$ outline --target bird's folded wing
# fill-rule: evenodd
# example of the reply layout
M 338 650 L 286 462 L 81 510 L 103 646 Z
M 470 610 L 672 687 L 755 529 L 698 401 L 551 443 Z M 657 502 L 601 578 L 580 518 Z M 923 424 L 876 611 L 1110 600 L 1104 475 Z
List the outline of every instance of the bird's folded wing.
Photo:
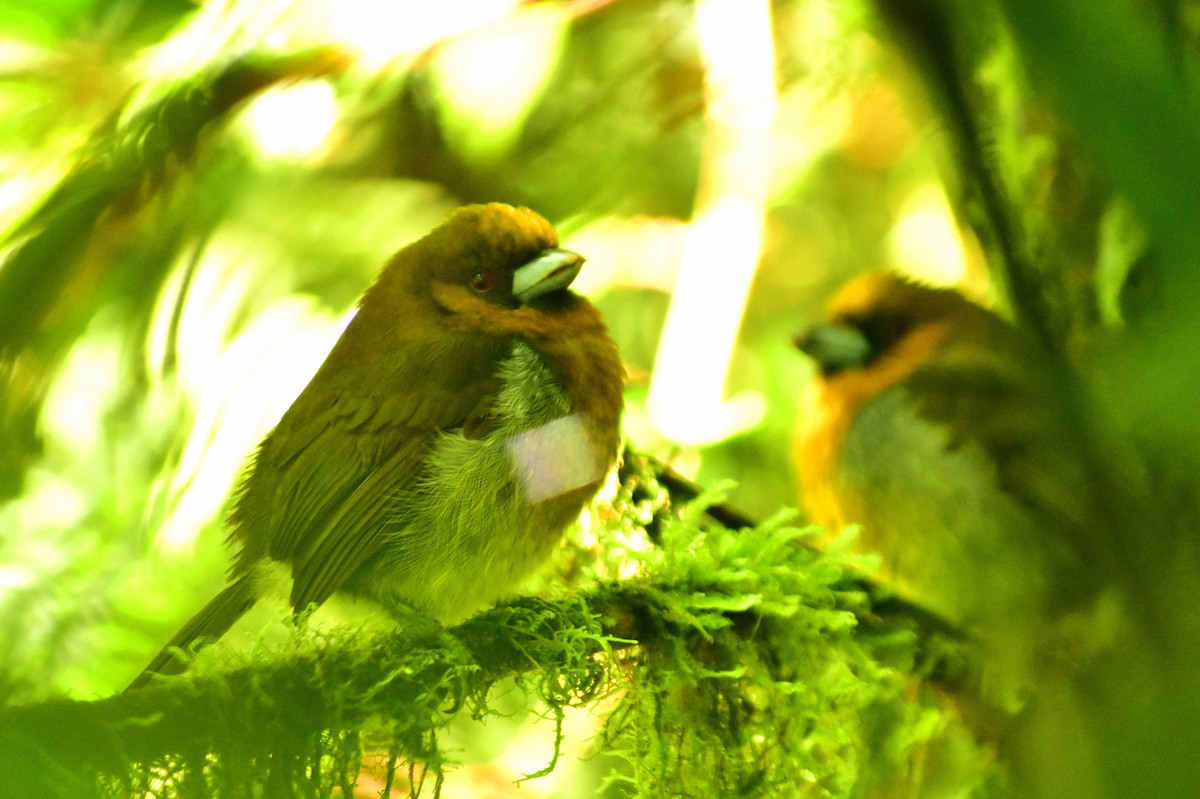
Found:
M 329 599 L 362 564 L 378 553 L 389 532 L 395 532 L 402 494 L 419 479 L 427 452 L 441 431 L 460 428 L 467 416 L 481 401 L 472 391 L 464 391 L 433 404 L 418 396 L 354 397 L 345 394 L 309 407 L 321 409 L 306 418 L 284 418 L 278 430 L 281 446 L 266 442 L 259 456 L 259 471 L 268 466 L 274 473 L 268 556 L 293 565 L 292 607 L 298 612 Z
M 410 435 L 402 436 L 389 456 L 371 470 L 342 485 L 343 495 L 339 502 L 328 504 L 319 522 L 306 528 L 293 562 L 292 606 L 299 613 L 311 603 L 323 603 L 366 561 L 378 553 L 389 532 L 395 532 L 400 512 L 398 501 L 402 488 L 417 479 L 426 448 L 425 437 L 415 430 Z
M 925 417 L 943 424 L 946 429 L 956 432 L 960 440 L 950 442 L 951 448 L 973 442 L 982 447 L 996 467 L 998 484 L 1031 512 L 1064 531 L 1082 524 L 1081 508 L 1086 507 L 1087 485 L 1073 432 L 1075 428 L 1069 423 L 1066 385 L 1041 363 L 1005 358 L 994 353 L 952 353 L 917 370 L 908 384 Z M 1028 368 L 1021 372 L 1014 364 L 1025 364 Z

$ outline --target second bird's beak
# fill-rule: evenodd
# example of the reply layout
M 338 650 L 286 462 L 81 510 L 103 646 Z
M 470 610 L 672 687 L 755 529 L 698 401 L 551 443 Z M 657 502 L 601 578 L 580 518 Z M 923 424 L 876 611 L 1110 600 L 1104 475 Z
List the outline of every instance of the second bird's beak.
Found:
M 861 331 L 853 327 L 831 323 L 821 323 L 813 326 L 793 338 L 793 344 L 799 349 L 818 363 L 823 374 L 828 375 L 835 374 L 844 370 L 864 366 L 871 357 L 872 347 Z
M 518 268 L 513 274 L 512 295 L 523 304 L 556 290 L 568 287 L 578 274 L 585 259 L 577 253 L 559 248 L 552 248 L 544 251 L 533 260 Z

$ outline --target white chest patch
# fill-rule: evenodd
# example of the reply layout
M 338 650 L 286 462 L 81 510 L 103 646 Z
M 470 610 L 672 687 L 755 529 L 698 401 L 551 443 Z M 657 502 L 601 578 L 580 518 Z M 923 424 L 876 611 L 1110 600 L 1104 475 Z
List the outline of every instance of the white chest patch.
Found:
M 598 461 L 589 442 L 585 424 L 578 414 L 571 414 L 513 436 L 506 441 L 505 445 L 527 502 L 534 503 L 543 501 L 595 482 L 603 478 L 603 466 Z

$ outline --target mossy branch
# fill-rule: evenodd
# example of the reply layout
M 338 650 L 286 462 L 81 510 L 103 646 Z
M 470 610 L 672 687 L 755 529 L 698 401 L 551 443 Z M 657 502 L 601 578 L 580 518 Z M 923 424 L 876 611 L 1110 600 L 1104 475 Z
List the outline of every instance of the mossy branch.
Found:
M 882 739 L 862 717 L 890 705 L 887 741 L 912 729 L 902 686 L 914 660 L 916 638 L 907 631 L 859 628 L 858 617 L 875 618 L 845 555 L 818 553 L 802 543 L 813 532 L 789 526 L 785 516 L 743 531 L 702 527 L 700 520 L 710 496 L 663 523 L 661 545 L 642 552 L 639 577 L 601 582 L 562 599 L 522 598 L 446 630 L 419 623 L 387 635 L 311 637 L 294 651 L 220 673 L 200 670 L 98 701 L 60 701 L 0 710 L 0 749 L 8 762 L 0 771 L 0 795 L 101 794 L 326 796 L 340 785 L 347 792 L 357 779 L 366 752 L 386 753 L 388 781 L 404 766 L 416 793 L 422 773 L 433 776 L 435 793 L 448 760 L 438 745 L 438 733 L 460 715 L 487 716 L 490 688 L 509 677 L 561 719 L 562 710 L 620 692 L 605 732 L 607 748 L 630 763 L 618 776 L 642 795 L 660 796 L 707 786 L 773 796 L 793 785 L 799 768 L 825 789 L 844 794 L 865 774 L 864 762 L 885 762 L 906 748 L 888 743 L 889 756 L 870 755 Z
M 606 632 L 591 603 L 619 601 L 640 613 L 649 612 L 648 592 L 630 587 L 557 602 L 529 599 L 493 610 L 451 629 L 403 630 L 373 639 L 330 638 L 305 651 L 219 673 L 187 674 L 154 682 L 146 688 L 95 701 L 62 701 L 5 709 L 0 715 L 0 746 L 20 769 L 0 772 L 0 793 L 36 783 L 48 775 L 86 784 L 106 775 L 121 780 L 133 764 L 171 764 L 181 778 L 192 768 L 204 767 L 212 753 L 254 761 L 264 773 L 311 760 L 323 752 L 326 737 L 361 730 L 373 716 L 387 718 L 408 756 L 430 757 L 422 741 L 458 713 L 484 701 L 488 688 L 504 677 L 533 670 L 577 677 L 570 686 L 560 681 L 563 702 L 586 701 L 604 688 L 603 667 L 591 658 L 621 641 Z

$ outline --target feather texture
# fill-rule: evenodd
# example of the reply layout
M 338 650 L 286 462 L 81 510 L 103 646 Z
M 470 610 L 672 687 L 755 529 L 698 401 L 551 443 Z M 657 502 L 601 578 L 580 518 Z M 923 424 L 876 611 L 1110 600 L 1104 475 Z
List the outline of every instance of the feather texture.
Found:
M 174 646 L 189 646 L 198 635 L 219 635 L 255 600 L 246 590 L 263 564 L 284 563 L 291 571 L 290 603 L 296 615 L 340 592 L 369 597 L 393 608 L 415 607 L 444 622 L 454 622 L 507 594 L 545 559 L 616 462 L 624 375 L 617 349 L 594 306 L 566 289 L 583 259 L 559 248 L 551 225 L 530 210 L 491 203 L 462 209 L 441 227 L 396 254 L 362 298 L 359 310 L 314 377 L 258 449 L 230 514 L 230 543 L 239 550 L 230 575 L 238 603 L 216 599 L 171 641 Z M 563 451 L 542 447 L 518 457 L 508 443 L 519 435 L 553 436 Z M 170 657 L 160 654 L 150 671 L 178 670 Z M 533 472 L 548 486 L 530 494 L 527 481 Z M 202 622 L 219 605 L 220 625 Z M 519 299 L 512 289 L 519 273 Z
M 852 523 L 861 524 L 863 548 L 881 553 L 887 573 L 905 595 L 967 627 L 994 625 L 999 618 L 1038 614 L 1073 601 L 1085 581 L 1090 489 L 1064 395 L 1066 376 L 1057 372 L 1052 359 L 1030 337 L 955 292 L 924 287 L 884 272 L 851 282 L 830 304 L 830 325 L 861 335 L 867 346 L 853 351 L 848 359 L 822 358 L 819 328 L 798 343 L 816 357 L 824 373 L 813 383 L 797 441 L 797 464 L 806 506 L 815 521 L 833 530 Z

